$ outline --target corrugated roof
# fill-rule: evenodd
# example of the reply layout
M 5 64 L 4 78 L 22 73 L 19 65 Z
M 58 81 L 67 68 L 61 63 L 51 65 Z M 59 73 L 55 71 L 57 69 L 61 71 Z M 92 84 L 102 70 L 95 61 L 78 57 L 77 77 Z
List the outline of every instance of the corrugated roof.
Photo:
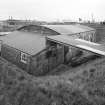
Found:
M 90 51 L 98 54 L 103 55 L 105 56 L 105 46 L 100 44 L 97 44 L 92 42 L 84 41 L 71 37 L 67 35 L 59 35 L 57 36 L 47 36 L 48 39 L 52 41 L 54 41 L 58 43 L 61 43 L 65 45 L 77 47 L 82 49 Z
M 45 48 L 45 38 L 42 36 L 37 34 L 36 36 L 35 32 L 33 35 L 33 33 L 23 32 L 22 32 L 17 31 L 13 32 L 10 34 L 6 36 L 1 38 L 1 41 L 2 39 L 4 43 L 10 46 L 20 50 L 29 54 L 34 55 L 36 54 Z
M 67 35 L 74 34 L 88 31 L 96 30 L 87 26 L 77 24 L 75 25 L 43 25 L 43 26 L 53 30 L 61 34 L 69 34 Z

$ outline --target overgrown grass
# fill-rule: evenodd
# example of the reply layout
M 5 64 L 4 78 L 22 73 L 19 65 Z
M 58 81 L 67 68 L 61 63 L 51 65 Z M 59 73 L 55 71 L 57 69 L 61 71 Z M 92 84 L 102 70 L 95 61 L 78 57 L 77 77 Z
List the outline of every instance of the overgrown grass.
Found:
M 97 73 L 100 71 L 97 68 L 98 66 L 95 68 L 90 69 L 86 71 L 86 70 L 79 75 L 75 76 L 72 81 L 68 78 L 69 79 L 65 79 L 65 77 L 56 76 L 38 77 L 37 78 L 30 75 L 13 65 L 4 60 L 5 59 L 0 58 L 0 105 L 104 105 L 105 103 L 104 99 L 105 101 L 104 77 L 103 79 L 105 73 L 104 69 L 100 69 L 101 73 Z

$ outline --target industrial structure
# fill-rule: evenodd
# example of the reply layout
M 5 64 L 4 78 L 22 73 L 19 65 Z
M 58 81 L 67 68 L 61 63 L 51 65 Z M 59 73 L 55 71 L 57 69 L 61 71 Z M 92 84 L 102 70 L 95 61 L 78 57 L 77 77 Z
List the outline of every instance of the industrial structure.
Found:
M 95 29 L 80 25 L 45 25 L 41 26 L 37 25 L 30 25 L 19 28 L 17 31 L 12 32 L 12 33 L 6 36 L 1 38 L 2 42 L 1 47 L 1 56 L 6 59 L 17 65 L 25 70 L 29 73 L 35 75 L 41 75 L 53 69 L 59 65 L 66 62 L 66 55 L 68 51 L 70 51 L 71 48 L 73 53 L 71 54 L 74 56 L 80 52 L 77 51 L 81 51 L 79 49 L 72 46 L 64 46 L 63 44 L 59 43 L 57 43 L 50 38 L 50 37 L 59 36 L 63 36 L 64 40 L 68 36 L 69 39 L 76 38 L 84 39 L 90 41 L 95 42 Z

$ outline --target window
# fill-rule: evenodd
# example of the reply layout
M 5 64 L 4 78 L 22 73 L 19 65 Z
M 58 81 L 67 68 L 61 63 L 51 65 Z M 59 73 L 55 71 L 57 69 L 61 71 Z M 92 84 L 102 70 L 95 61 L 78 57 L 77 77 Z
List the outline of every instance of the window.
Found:
M 28 59 L 28 55 L 25 53 L 21 52 L 21 62 L 26 63 L 27 63 Z

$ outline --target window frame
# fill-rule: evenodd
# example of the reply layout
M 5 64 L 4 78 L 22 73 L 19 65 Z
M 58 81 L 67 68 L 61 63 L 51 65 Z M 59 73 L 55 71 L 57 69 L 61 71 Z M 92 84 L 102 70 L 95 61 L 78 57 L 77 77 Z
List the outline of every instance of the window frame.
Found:
M 26 64 L 28 61 L 28 54 L 27 54 L 23 52 L 21 52 L 21 56 L 20 61 Z

